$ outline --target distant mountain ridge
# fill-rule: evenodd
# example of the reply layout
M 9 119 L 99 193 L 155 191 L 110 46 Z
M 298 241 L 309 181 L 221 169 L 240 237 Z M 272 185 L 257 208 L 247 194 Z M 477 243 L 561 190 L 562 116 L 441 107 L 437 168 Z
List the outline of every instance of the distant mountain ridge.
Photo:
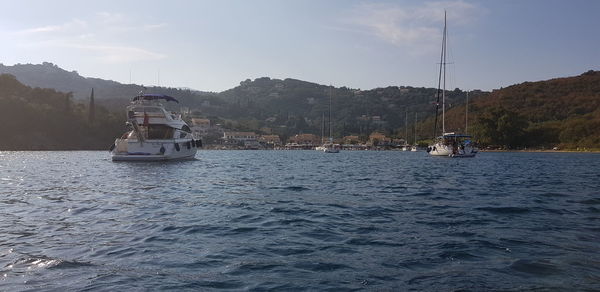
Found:
M 97 78 L 87 78 L 79 75 L 77 71 L 68 71 L 61 68 L 54 64 L 47 62 L 40 64 L 17 64 L 13 66 L 7 66 L 0 63 L 0 74 L 10 74 L 16 77 L 22 83 L 31 87 L 50 88 L 63 92 L 73 92 L 75 98 L 82 99 L 90 94 L 91 88 L 107 88 L 122 87 L 124 90 L 127 86 L 111 80 L 105 80 Z M 103 94 L 98 96 L 102 98 Z
M 115 81 L 89 77 L 83 77 L 76 71 L 67 71 L 54 64 L 47 62 L 40 64 L 18 64 L 11 66 L 0 64 L 0 74 L 9 74 L 15 76 L 19 82 L 32 87 L 47 88 L 51 88 L 65 93 L 72 92 L 75 100 L 88 100 L 92 88 L 94 88 L 95 96 L 99 103 L 111 109 L 115 110 L 124 106 L 131 98 L 139 93 L 143 89 L 142 85 L 132 84 L 123 84 Z M 197 91 L 189 89 L 184 89 L 147 86 L 147 92 L 160 92 L 164 94 L 171 94 L 177 96 L 183 101 L 192 100 L 200 96 L 210 96 L 211 93 Z
M 234 88 L 218 93 L 203 92 L 186 89 L 159 87 L 148 87 L 147 92 L 167 94 L 177 97 L 182 105 L 200 115 L 213 118 L 220 122 L 228 122 L 228 126 L 234 129 L 255 130 L 266 129 L 285 136 L 297 133 L 309 133 L 320 134 L 323 114 L 329 110 L 328 99 L 330 91 L 333 96 L 333 125 L 336 136 L 355 134 L 367 134 L 376 130 L 393 135 L 398 128 L 405 126 L 406 114 L 410 113 L 409 125 L 413 123 L 413 112 L 419 112 L 419 121 L 433 114 L 432 106 L 437 90 L 433 88 L 418 88 L 407 86 L 392 86 L 367 90 L 352 89 L 347 87 L 335 88 L 311 82 L 288 78 L 283 80 L 264 77 L 252 80 L 247 79 Z M 12 66 L 0 65 L 0 73 L 12 74 L 22 83 L 33 87 L 50 88 L 63 92 L 72 92 L 76 100 L 87 100 L 93 87 L 97 103 L 111 110 L 121 110 L 141 89 L 140 85 L 119 83 L 114 81 L 82 77 L 75 71 L 69 72 L 51 63 L 46 62 L 42 64 L 19 64 Z M 464 103 L 464 92 L 457 90 L 447 92 L 449 106 Z
M 355 89 L 344 87 L 338 88 L 290 78 L 281 80 L 262 77 L 241 81 L 239 86 L 218 93 L 202 92 L 189 89 L 150 87 L 147 92 L 167 94 L 177 97 L 182 103 L 176 105 L 169 103 L 173 108 L 184 107 L 194 116 L 205 117 L 227 129 L 279 134 L 283 139 L 299 133 L 321 134 L 321 124 L 328 124 L 329 96 L 332 96 L 332 121 L 334 136 L 357 135 L 364 137 L 375 131 L 391 136 L 413 140 L 413 130 L 419 139 L 430 139 L 433 135 L 433 124 L 437 89 L 406 86 L 391 86 L 366 90 Z M 475 134 L 483 144 L 501 144 L 494 136 L 509 136 L 515 138 L 510 142 L 501 142 L 508 147 L 527 147 L 560 145 L 570 148 L 600 146 L 600 71 L 589 71 L 578 76 L 517 84 L 491 92 L 473 91 L 469 92 L 469 132 Z M 9 66 L 0 65 L 0 73 L 7 73 L 15 76 L 17 80 L 31 87 L 50 88 L 63 92 L 72 92 L 76 100 L 86 102 L 93 87 L 97 103 L 120 115 L 124 107 L 140 90 L 141 86 L 133 84 L 122 84 L 114 81 L 82 77 L 75 71 L 69 72 L 51 63 L 36 65 L 29 64 Z M 463 132 L 465 128 L 465 110 L 466 92 L 459 89 L 446 91 L 446 130 Z M 416 113 L 419 117 L 416 127 L 414 119 Z

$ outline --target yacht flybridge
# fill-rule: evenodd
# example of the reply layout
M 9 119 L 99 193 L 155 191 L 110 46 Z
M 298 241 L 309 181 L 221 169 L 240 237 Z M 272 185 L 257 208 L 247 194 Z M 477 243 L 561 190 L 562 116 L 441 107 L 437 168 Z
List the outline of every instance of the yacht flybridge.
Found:
M 201 140 L 194 140 L 190 128 L 182 119 L 181 115 L 176 113 L 167 111 L 161 102 L 179 102 L 174 98 L 166 95 L 152 94 L 142 94 L 135 97 L 127 108 L 127 124 L 130 129 L 114 142 L 110 149 L 113 161 L 161 161 L 179 159 L 193 159 L 197 151 L 202 145 Z

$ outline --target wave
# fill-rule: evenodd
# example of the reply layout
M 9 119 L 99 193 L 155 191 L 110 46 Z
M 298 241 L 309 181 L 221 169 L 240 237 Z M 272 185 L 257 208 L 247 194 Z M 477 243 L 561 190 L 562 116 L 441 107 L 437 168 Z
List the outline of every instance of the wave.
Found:
M 40 269 L 66 269 L 79 268 L 89 266 L 95 266 L 91 263 L 74 260 L 69 260 L 63 259 L 44 256 L 25 256 L 18 259 L 5 267 L 8 270 L 19 270 L 21 269 L 25 270 Z
M 531 208 L 515 207 L 480 207 L 475 209 L 495 214 L 507 214 L 505 215 L 514 214 L 525 214 L 531 212 Z
M 547 260 L 534 260 L 520 259 L 510 264 L 509 268 L 516 271 L 534 275 L 541 276 L 545 276 L 561 274 L 563 272 L 556 265 L 551 262 Z

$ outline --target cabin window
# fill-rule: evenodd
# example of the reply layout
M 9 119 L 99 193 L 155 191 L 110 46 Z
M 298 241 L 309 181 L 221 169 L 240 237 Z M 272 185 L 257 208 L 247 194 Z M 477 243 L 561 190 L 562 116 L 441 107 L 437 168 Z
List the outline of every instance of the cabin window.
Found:
M 152 124 L 148 126 L 148 139 L 169 139 L 173 138 L 174 130 L 174 129 L 168 126 L 160 124 L 159 124 L 154 125 Z
M 187 133 L 191 133 L 191 128 L 190 130 L 189 126 L 185 125 L 184 124 L 181 130 L 187 132 Z

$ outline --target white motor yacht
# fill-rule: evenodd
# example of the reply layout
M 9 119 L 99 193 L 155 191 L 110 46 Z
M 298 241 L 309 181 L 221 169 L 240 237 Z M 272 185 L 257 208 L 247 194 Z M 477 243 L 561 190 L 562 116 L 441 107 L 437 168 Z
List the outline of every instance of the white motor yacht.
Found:
M 142 94 L 135 97 L 127 108 L 127 125 L 132 129 L 123 134 L 121 138 L 116 139 L 110 149 L 113 161 L 160 161 L 180 159 L 193 159 L 197 151 L 202 145 L 201 140 L 194 140 L 190 128 L 179 114 L 167 111 L 161 102 L 179 102 L 174 98 L 166 95 L 152 94 Z

